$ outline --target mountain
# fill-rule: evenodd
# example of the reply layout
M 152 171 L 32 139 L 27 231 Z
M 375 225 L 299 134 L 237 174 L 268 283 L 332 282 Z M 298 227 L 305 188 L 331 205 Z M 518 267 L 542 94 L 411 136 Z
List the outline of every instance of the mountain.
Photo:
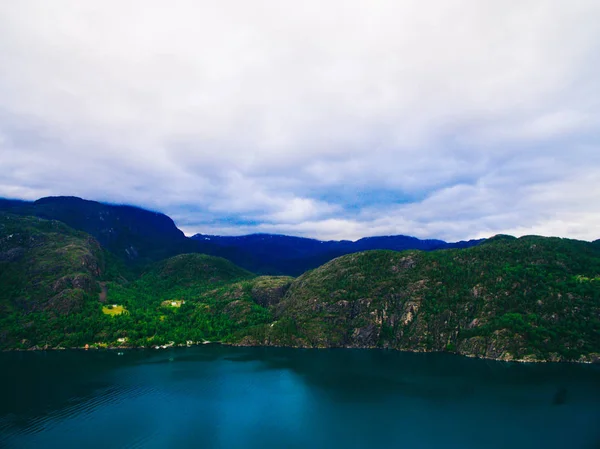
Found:
M 426 251 L 431 251 L 440 249 L 461 248 L 466 248 L 478 245 L 486 239 L 477 239 L 466 241 L 453 242 L 449 243 L 438 239 L 428 239 L 422 240 L 415 237 L 400 235 L 394 236 L 386 236 L 368 237 L 352 242 L 352 252 L 364 251 L 376 249 L 384 249 L 397 251 L 401 251 L 409 249 L 414 249 Z
M 98 288 L 97 280 L 103 273 L 105 266 L 105 254 L 97 241 L 87 234 L 73 230 L 61 222 L 44 220 L 34 217 L 22 217 L 10 214 L 0 213 L 0 315 L 5 316 L 12 313 L 27 313 L 47 311 L 57 314 L 66 314 L 82 310 L 90 295 L 97 294 Z
M 157 292 L 167 292 L 171 295 L 176 295 L 180 291 L 192 289 L 194 295 L 210 287 L 254 277 L 255 275 L 223 258 L 198 254 L 181 254 L 155 264 L 150 270 L 142 275 L 142 280 Z
M 208 242 L 231 251 L 233 262 L 259 273 L 270 274 L 280 274 L 296 276 L 321 265 L 335 258 L 346 254 L 375 249 L 385 249 L 399 251 L 410 249 L 429 251 L 441 249 L 458 248 L 466 248 L 480 244 L 484 240 L 474 240 L 449 243 L 439 240 L 421 240 L 417 238 L 400 235 L 363 238 L 355 242 L 349 241 L 322 241 L 313 239 L 270 234 L 254 234 L 234 237 L 197 234 L 191 238 L 198 241 Z
M 273 308 L 274 322 L 244 338 L 246 344 L 299 346 L 304 347 L 377 347 L 416 351 L 446 351 L 497 359 L 570 360 L 600 352 L 600 248 L 593 244 L 574 240 L 531 236 L 520 238 L 498 236 L 474 248 L 431 252 L 407 251 L 403 252 L 371 251 L 343 256 L 303 275 L 292 283 L 284 298 Z
M 202 337 L 223 338 L 237 328 L 217 306 L 213 311 L 186 302 L 216 288 L 257 277 L 251 273 L 222 258 L 199 254 L 182 254 L 151 264 L 138 276 L 133 276 L 120 260 L 106 250 L 90 235 L 73 229 L 61 222 L 0 212 L 0 348 L 45 348 L 82 346 L 87 343 L 115 344 L 120 337 L 135 345 L 160 344 L 180 335 L 198 340 Z M 255 306 L 261 314 L 267 309 Z M 213 304 L 209 297 L 205 304 Z
M 224 253 L 223 250 L 209 243 L 193 241 L 189 239 L 177 228 L 172 219 L 163 214 L 131 206 L 105 204 L 74 197 L 48 197 L 31 202 L 12 200 L 0 200 L 0 211 L 26 216 L 35 216 L 41 218 L 60 221 L 72 228 L 90 234 L 105 248 L 130 265 L 143 267 L 149 263 L 177 254 L 195 252 L 214 254 Z
M 189 239 L 176 226 L 172 219 L 163 214 L 131 206 L 106 204 L 74 197 L 45 197 L 34 202 L 0 199 L 0 211 L 21 215 L 61 221 L 74 229 L 90 234 L 106 249 L 115 255 L 128 267 L 138 273 L 142 271 L 150 264 L 178 254 L 191 253 L 202 253 L 225 258 L 252 272 L 269 275 L 288 275 L 297 276 L 342 255 L 366 250 L 379 249 L 403 250 L 408 249 L 431 250 L 468 247 L 478 245 L 483 240 L 473 240 L 466 242 L 449 243 L 439 240 L 421 240 L 414 237 L 402 236 L 369 237 L 355 241 L 323 241 L 312 239 L 279 235 L 258 234 L 236 237 L 230 237 L 198 234 Z
M 384 348 L 414 351 L 440 351 L 505 360 L 595 361 L 600 357 L 600 247 L 595 243 L 556 238 L 496 236 L 474 247 L 433 251 L 411 251 L 372 250 L 342 256 L 298 277 L 258 276 L 223 258 L 200 254 L 180 254 L 148 265 L 136 276 L 127 270 L 121 260 L 105 249 L 93 237 L 57 221 L 0 212 L 0 349 L 60 347 L 151 346 L 209 340 L 242 345 Z

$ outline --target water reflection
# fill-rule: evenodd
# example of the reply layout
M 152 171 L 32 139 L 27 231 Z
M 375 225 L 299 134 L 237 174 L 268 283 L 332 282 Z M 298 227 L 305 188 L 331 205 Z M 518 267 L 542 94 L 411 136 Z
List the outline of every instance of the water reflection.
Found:
M 179 348 L 162 351 L 126 351 L 122 357 L 111 351 L 70 351 L 46 353 L 0 353 L 0 447 L 191 447 L 260 448 L 271 447 L 374 447 L 380 445 L 410 447 L 595 447 L 600 441 L 600 366 L 569 364 L 516 364 L 470 359 L 444 354 L 416 354 L 369 350 L 295 350 L 279 348 L 238 348 L 210 345 L 194 348 Z

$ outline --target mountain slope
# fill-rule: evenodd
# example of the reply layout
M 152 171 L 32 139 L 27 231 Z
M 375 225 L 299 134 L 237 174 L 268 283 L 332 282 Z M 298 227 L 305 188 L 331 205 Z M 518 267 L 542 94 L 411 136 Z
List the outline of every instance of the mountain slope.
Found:
M 473 240 L 466 242 L 449 243 L 439 240 L 421 240 L 417 238 L 400 235 L 363 238 L 355 242 L 349 241 L 323 241 L 306 238 L 267 234 L 256 234 L 232 237 L 196 234 L 192 239 L 213 244 L 233 251 L 230 256 L 235 263 L 245 267 L 249 267 L 256 272 L 268 274 L 281 274 L 297 276 L 308 270 L 315 268 L 337 257 L 347 254 L 376 249 L 386 249 L 398 251 L 412 249 L 428 251 L 451 248 L 465 248 L 478 245 L 483 240 Z
M 343 255 L 297 278 L 265 276 L 259 277 L 225 259 L 201 254 L 180 254 L 143 267 L 135 277 L 118 258 L 102 248 L 93 237 L 57 221 L 0 213 L 0 349 L 85 346 L 150 346 L 208 340 L 237 344 L 309 347 L 376 347 L 415 351 L 445 351 L 497 359 L 558 360 L 596 361 L 600 355 L 600 248 L 598 244 L 560 238 L 496 236 L 473 248 L 432 251 L 404 251 L 376 250 Z
M 99 335 L 98 340 L 114 344 L 115 336 L 127 339 L 128 345 L 135 346 L 160 345 L 171 341 L 181 343 L 188 341 L 217 340 L 225 340 L 232 332 L 240 327 L 232 317 L 236 310 L 225 308 L 233 299 L 222 298 L 215 293 L 231 285 L 252 280 L 256 276 L 222 258 L 198 254 L 183 254 L 156 263 L 137 279 L 131 282 L 110 281 L 106 283 L 107 302 L 124 306 L 128 312 L 127 316 L 120 316 L 110 322 L 112 331 L 104 335 Z M 265 323 L 270 320 L 271 315 L 266 309 L 247 300 L 244 313 L 253 324 Z
M 142 275 L 140 282 L 157 292 L 167 292 L 173 295 L 191 290 L 191 295 L 196 295 L 209 288 L 250 278 L 256 276 L 223 258 L 199 254 L 181 254 L 157 263 L 147 272 Z
M 175 225 L 172 219 L 163 214 L 131 206 L 111 205 L 85 200 L 75 197 L 48 197 L 32 202 L 0 200 L 0 209 L 15 214 L 60 221 L 75 229 L 88 233 L 98 240 L 102 246 L 130 265 L 141 267 L 153 262 L 181 253 L 198 252 L 217 254 L 225 252 L 221 249 L 209 243 L 194 241 L 187 238 Z
M 566 239 L 535 237 L 514 238 L 498 237 L 471 249 L 428 252 L 408 252 L 372 251 L 344 256 L 303 275 L 292 284 L 284 299 L 274 309 L 276 324 L 255 331 L 244 343 L 321 347 L 337 346 L 352 347 L 378 347 L 422 351 L 455 351 L 462 354 L 508 359 L 519 358 L 569 360 L 600 352 L 600 250 L 593 244 Z
M 10 214 L 0 213 L 0 308 L 3 313 L 23 311 L 27 312 L 45 310 L 50 310 L 56 313 L 68 313 L 81 308 L 85 296 L 97 291 L 96 279 L 101 275 L 104 268 L 104 254 L 98 243 L 88 235 L 69 228 L 61 222 L 43 220 L 32 217 L 22 217 Z
M 60 222 L 0 213 L 0 349 L 69 347 L 89 345 L 112 346 L 126 343 L 130 346 L 160 345 L 171 341 L 184 342 L 191 339 L 198 341 L 206 338 L 222 340 L 248 323 L 254 325 L 270 321 L 271 315 L 266 308 L 247 300 L 247 308 L 241 309 L 224 307 L 233 300 L 212 295 L 207 292 L 254 278 L 253 274 L 224 259 L 200 254 L 183 254 L 155 263 L 137 279 L 124 276 L 118 259 L 102 249 L 98 242 L 89 235 L 72 229 Z M 245 316 L 240 325 L 230 317 L 240 310 Z
M 68 336 L 78 334 L 80 339 L 92 338 L 93 333 L 90 318 L 100 314 L 98 307 L 99 280 L 104 274 L 106 261 L 111 258 L 102 249 L 97 241 L 87 234 L 73 230 L 61 222 L 44 220 L 34 217 L 23 217 L 10 214 L 0 213 L 0 348 L 24 348 L 69 345 L 76 341 Z

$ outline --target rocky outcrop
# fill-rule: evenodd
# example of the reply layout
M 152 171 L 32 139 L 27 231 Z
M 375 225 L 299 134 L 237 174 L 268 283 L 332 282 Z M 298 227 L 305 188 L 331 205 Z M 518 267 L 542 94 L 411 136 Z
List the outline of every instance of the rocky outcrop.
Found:
M 57 280 L 52 284 L 52 291 L 55 293 L 59 293 L 64 290 L 71 289 L 78 289 L 88 293 L 90 293 L 97 290 L 97 284 L 94 278 L 87 274 L 80 274 L 70 275 L 64 276 Z
M 253 301 L 264 307 L 276 306 L 284 297 L 292 283 L 293 278 L 287 277 L 264 276 L 256 279 L 253 283 L 251 290 L 251 296 Z

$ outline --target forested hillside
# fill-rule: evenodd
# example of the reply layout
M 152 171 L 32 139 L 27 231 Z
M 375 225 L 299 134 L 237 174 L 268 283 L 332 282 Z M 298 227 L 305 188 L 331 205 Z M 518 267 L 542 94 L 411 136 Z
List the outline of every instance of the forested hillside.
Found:
M 106 254 L 95 240 L 85 233 L 76 231 L 57 221 L 44 220 L 33 217 L 23 217 L 0 213 L 0 307 L 1 317 L 16 312 L 31 312 L 53 310 L 62 313 L 78 311 L 84 306 L 86 297 L 97 293 L 97 280 L 104 272 Z
M 590 243 L 559 238 L 498 236 L 475 248 L 429 252 L 406 252 L 372 251 L 341 257 L 298 278 L 292 285 L 285 298 L 274 309 L 275 324 L 254 337 L 258 343 L 315 346 L 379 347 L 421 351 L 448 351 L 494 358 L 577 359 L 580 355 L 600 352 L 600 251 Z
M 258 276 L 225 259 L 202 254 L 183 254 L 154 262 L 138 273 L 88 234 L 73 229 L 60 222 L 0 213 L 0 349 L 31 349 L 67 347 L 141 347 L 216 341 L 234 344 L 309 347 L 347 347 L 384 348 L 415 351 L 441 351 L 506 360 L 596 360 L 600 351 L 600 248 L 598 244 L 559 238 L 497 236 L 475 247 L 432 251 L 369 251 L 342 256 L 296 278 L 281 276 Z

